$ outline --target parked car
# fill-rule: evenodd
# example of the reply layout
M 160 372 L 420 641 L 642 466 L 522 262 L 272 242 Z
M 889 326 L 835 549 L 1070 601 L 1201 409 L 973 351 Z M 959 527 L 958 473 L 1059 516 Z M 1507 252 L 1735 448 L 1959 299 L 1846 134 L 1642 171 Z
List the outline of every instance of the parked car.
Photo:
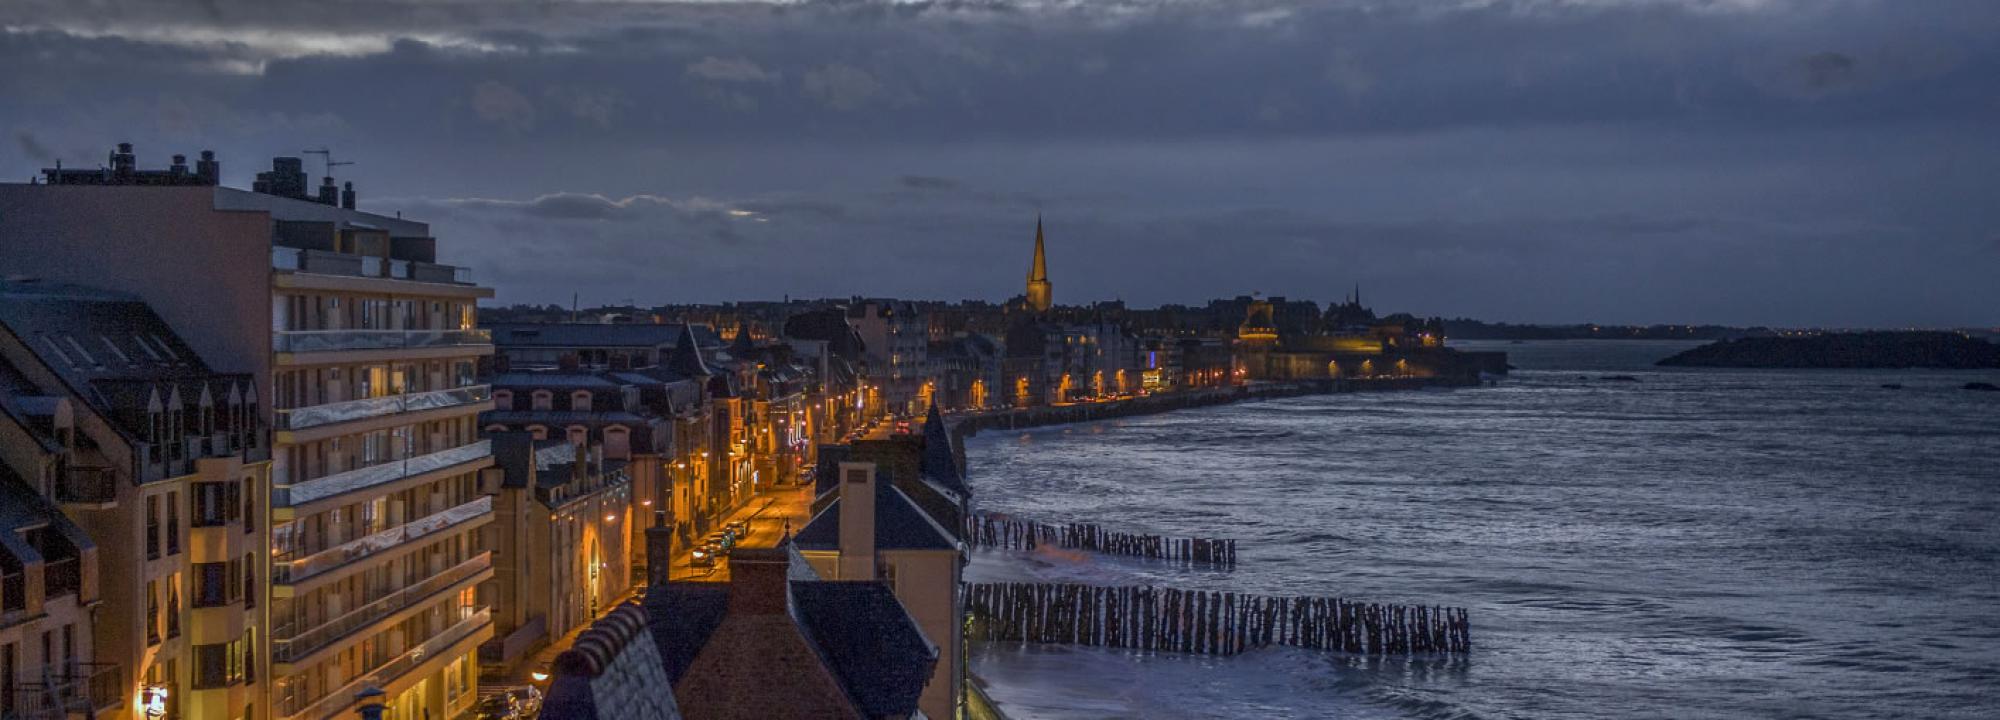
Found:
M 750 526 L 750 522 L 740 520 L 728 523 L 725 527 L 725 531 L 729 533 L 735 542 L 739 543 L 749 537 L 751 533 Z
M 716 557 L 720 554 L 720 549 L 712 542 L 706 542 L 692 550 L 691 557 L 691 564 L 698 567 L 713 567 L 716 562 Z
M 706 538 L 706 541 L 715 545 L 720 549 L 721 554 L 726 554 L 733 549 L 735 544 L 733 536 L 727 530 L 714 532 Z

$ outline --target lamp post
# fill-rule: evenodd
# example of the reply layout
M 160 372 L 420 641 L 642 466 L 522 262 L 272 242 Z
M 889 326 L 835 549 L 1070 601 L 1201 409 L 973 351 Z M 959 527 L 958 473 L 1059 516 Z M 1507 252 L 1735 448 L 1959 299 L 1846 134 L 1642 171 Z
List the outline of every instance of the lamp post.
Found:
M 167 701 L 169 694 L 169 690 L 166 686 L 156 685 L 147 685 L 141 691 L 139 706 L 148 720 L 161 720 L 167 714 Z

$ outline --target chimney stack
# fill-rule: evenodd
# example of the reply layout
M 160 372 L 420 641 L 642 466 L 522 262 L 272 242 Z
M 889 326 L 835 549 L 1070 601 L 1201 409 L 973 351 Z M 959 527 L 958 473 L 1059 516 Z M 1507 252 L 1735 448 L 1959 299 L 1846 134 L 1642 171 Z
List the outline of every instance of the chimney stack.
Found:
M 188 172 L 188 167 L 186 163 L 186 156 L 182 154 L 176 154 L 172 156 L 172 162 L 169 168 L 169 173 L 176 177 L 185 176 Z
M 345 209 L 353 210 L 356 206 L 356 196 L 353 183 L 350 181 L 344 183 L 341 195 L 340 206 Z
M 323 176 L 323 180 L 321 185 L 318 190 L 317 201 L 328 206 L 338 206 L 338 190 L 331 176 Z
M 654 514 L 653 525 L 645 530 L 644 536 L 646 556 L 648 563 L 648 575 L 649 583 L 656 586 L 667 583 L 670 579 L 670 573 L 673 556 L 673 532 L 667 520 L 667 513 L 663 510 L 657 510 Z
M 124 142 L 118 144 L 115 152 L 111 154 L 110 163 L 114 175 L 121 177 L 128 177 L 134 174 L 136 167 L 136 157 L 134 153 L 132 143 Z
M 200 158 L 196 165 L 196 174 L 204 180 L 206 184 L 215 185 L 219 184 L 219 162 L 215 160 L 215 153 L 211 150 L 203 150 L 200 154 Z
M 760 615 L 788 613 L 790 552 L 786 547 L 771 548 L 739 548 L 731 552 L 728 559 L 730 574 L 727 603 L 729 614 Z
M 877 471 L 875 463 L 859 462 L 841 462 L 839 466 L 839 558 L 837 580 L 876 580 L 875 557 L 875 520 Z

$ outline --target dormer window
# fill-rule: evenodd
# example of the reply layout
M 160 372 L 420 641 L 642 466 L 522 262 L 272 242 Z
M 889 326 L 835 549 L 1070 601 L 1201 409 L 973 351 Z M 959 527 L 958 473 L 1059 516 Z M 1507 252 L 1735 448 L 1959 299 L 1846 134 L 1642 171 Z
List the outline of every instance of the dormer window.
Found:
M 493 390 L 492 395 L 495 410 L 502 411 L 511 410 L 513 405 L 513 394 L 511 390 Z
M 572 393 L 571 398 L 571 410 L 578 412 L 589 412 L 591 409 L 591 392 L 583 390 L 579 390 Z
M 531 396 L 532 409 L 546 411 L 552 409 L 552 400 L 553 394 L 551 391 L 543 389 L 534 390 Z

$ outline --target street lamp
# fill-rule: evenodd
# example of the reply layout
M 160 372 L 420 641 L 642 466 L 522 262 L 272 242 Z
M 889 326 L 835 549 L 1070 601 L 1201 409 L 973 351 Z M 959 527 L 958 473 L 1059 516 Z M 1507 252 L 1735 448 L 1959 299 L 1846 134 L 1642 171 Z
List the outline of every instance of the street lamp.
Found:
M 169 690 L 166 686 L 150 685 L 141 689 L 139 706 L 149 720 L 159 720 L 166 715 Z

